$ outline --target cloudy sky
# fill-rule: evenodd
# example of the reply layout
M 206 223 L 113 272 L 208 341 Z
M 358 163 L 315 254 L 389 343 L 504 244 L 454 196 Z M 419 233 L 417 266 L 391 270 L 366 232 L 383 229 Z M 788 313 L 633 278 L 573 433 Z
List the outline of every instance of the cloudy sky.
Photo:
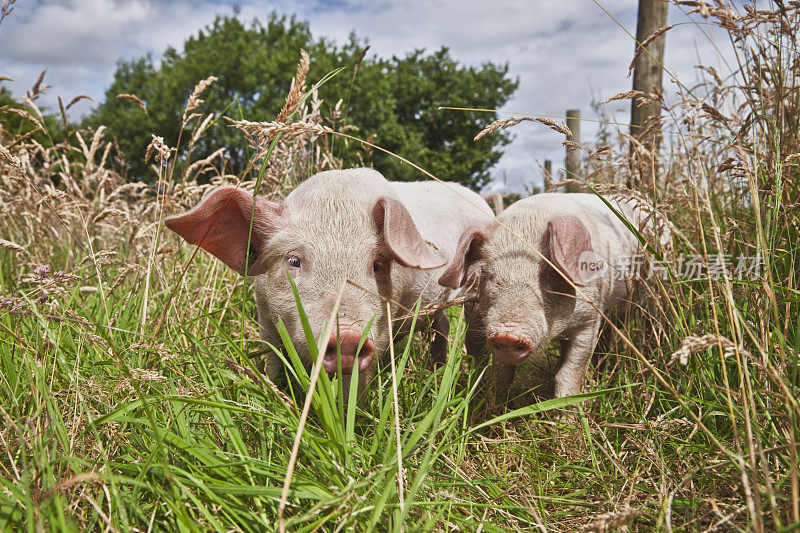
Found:
M 582 141 L 591 142 L 598 127 L 590 103 L 631 88 L 631 79 L 626 76 L 635 44 L 626 31 L 635 34 L 637 0 L 353 0 L 267 1 L 186 0 L 20 0 L 0 28 L 0 73 L 15 80 L 6 84 L 17 96 L 32 86 L 42 69 L 47 68 L 46 82 L 53 85 L 41 102 L 57 110 L 56 96 L 66 101 L 81 93 L 101 102 L 120 58 L 129 59 L 149 53 L 158 58 L 169 45 L 180 48 L 184 39 L 212 21 L 216 14 L 231 14 L 234 4 L 241 6 L 241 19 L 266 18 L 270 12 L 293 14 L 310 23 L 314 37 L 324 36 L 343 42 L 351 31 L 372 44 L 370 54 L 387 57 L 419 48 L 436 49 L 444 44 L 461 63 L 476 65 L 489 61 L 509 64 L 511 75 L 519 78 L 520 87 L 503 110 L 562 117 L 569 107 L 583 110 Z M 696 63 L 723 66 L 731 51 L 727 39 L 696 15 L 690 17 L 671 5 L 668 23 L 684 23 L 667 33 L 665 65 L 685 86 L 697 81 Z M 516 137 L 493 172 L 495 189 L 506 183 L 509 190 L 518 190 L 541 179 L 540 162 L 549 157 L 557 169 L 563 166 L 564 154 L 560 136 L 538 123 L 523 123 L 512 130 Z M 616 121 L 625 122 L 629 117 L 629 104 L 625 101 L 607 104 Z M 70 109 L 71 118 L 78 119 L 95 105 L 85 100 Z M 675 87 L 665 75 L 665 86 Z

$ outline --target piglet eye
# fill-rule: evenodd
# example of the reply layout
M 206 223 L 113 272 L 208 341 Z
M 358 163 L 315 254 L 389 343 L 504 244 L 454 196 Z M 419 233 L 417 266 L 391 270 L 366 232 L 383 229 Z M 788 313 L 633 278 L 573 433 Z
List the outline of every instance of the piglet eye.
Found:
M 382 261 L 377 260 L 373 262 L 373 273 L 375 274 L 379 274 L 384 272 L 385 270 L 385 266 Z
M 292 268 L 300 268 L 301 264 L 301 259 L 295 256 L 290 256 L 287 260 L 288 265 Z

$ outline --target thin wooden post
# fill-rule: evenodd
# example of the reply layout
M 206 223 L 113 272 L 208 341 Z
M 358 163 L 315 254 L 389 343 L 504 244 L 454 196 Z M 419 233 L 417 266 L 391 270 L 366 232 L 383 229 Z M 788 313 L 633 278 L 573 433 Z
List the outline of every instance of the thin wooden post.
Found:
M 572 180 L 577 179 L 580 175 L 580 150 L 570 146 L 566 146 L 566 159 L 565 163 L 566 175 L 566 180 Z M 567 140 L 580 145 L 580 123 L 581 113 L 579 109 L 571 109 L 566 111 L 567 125 L 572 134 L 567 136 Z M 567 192 L 576 192 L 578 189 L 578 185 L 567 185 Z
M 544 192 L 552 190 L 554 179 L 553 181 L 552 165 L 552 161 L 547 158 L 544 162 Z
M 494 192 L 483 196 L 484 200 L 488 203 L 493 206 L 496 216 L 503 212 L 504 208 L 504 200 L 502 195 L 498 192 Z
M 633 82 L 633 90 L 645 93 L 663 92 L 662 78 L 665 43 L 665 34 L 661 35 L 648 44 L 645 50 L 639 50 L 639 44 L 645 41 L 660 28 L 667 24 L 668 3 L 660 0 L 639 0 L 635 53 L 639 54 L 634 65 Z M 631 122 L 630 133 L 649 154 L 637 149 L 634 143 L 631 144 L 631 174 L 628 186 L 648 184 L 658 175 L 657 157 L 662 135 L 660 122 L 661 102 L 650 98 L 634 97 L 631 102 Z

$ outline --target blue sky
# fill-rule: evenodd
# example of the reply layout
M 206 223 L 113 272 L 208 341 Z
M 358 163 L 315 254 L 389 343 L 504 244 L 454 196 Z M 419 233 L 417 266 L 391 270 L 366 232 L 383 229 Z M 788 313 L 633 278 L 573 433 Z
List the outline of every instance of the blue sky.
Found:
M 390 0 L 272 1 L 173 0 L 166 2 L 155 0 L 21 0 L 0 27 L 0 74 L 15 79 L 7 85 L 18 95 L 32 86 L 42 68 L 47 68 L 46 82 L 53 86 L 42 101 L 53 108 L 59 95 L 66 101 L 78 94 L 87 94 L 100 101 L 111 81 L 116 62 L 150 53 L 157 59 L 168 46 L 180 47 L 185 39 L 212 21 L 217 13 L 231 14 L 234 3 L 241 7 L 241 19 L 264 18 L 270 12 L 293 14 L 310 23 L 313 34 L 344 42 L 351 31 L 370 42 L 372 54 L 382 56 L 401 55 L 416 48 L 434 49 L 448 45 L 455 60 L 475 66 L 487 61 L 509 64 L 511 75 L 520 78 L 520 88 L 504 110 L 562 117 L 568 108 L 580 108 L 583 114 L 582 141 L 591 142 L 598 127 L 590 104 L 631 88 L 627 73 L 634 46 L 632 39 L 592 0 Z M 493 171 L 494 187 L 518 190 L 541 180 L 540 162 L 549 157 L 557 168 L 562 168 L 564 155 L 560 136 L 538 123 L 524 123 L 511 130 L 515 138 Z M 731 51 L 724 34 L 707 25 L 683 24 L 668 32 L 665 65 L 686 85 L 693 85 L 699 76 L 693 66 L 701 62 L 718 67 Z M 600 0 L 600 4 L 631 33 L 635 33 L 637 0 Z M 607 109 L 618 123 L 629 120 L 628 101 L 608 103 Z M 701 20 L 696 14 L 690 19 L 675 6 L 670 6 L 670 24 Z M 73 119 L 91 110 L 92 103 L 84 100 L 69 111 Z M 668 96 L 674 95 L 673 86 L 665 75 Z

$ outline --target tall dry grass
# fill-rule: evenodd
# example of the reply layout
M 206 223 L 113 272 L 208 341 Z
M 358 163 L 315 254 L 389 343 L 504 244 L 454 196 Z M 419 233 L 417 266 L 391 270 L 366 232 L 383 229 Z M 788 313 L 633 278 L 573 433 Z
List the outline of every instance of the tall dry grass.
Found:
M 213 260 L 182 245 L 159 224 L 166 214 L 193 206 L 211 188 L 228 182 L 278 198 L 314 171 L 341 166 L 326 143 L 334 135 L 353 140 L 336 115 L 326 118 L 312 89 L 305 89 L 303 60 L 281 116 L 269 124 L 235 123 L 251 141 L 253 168 L 244 176 L 224 175 L 224 147 L 204 160 L 193 160 L 192 148 L 216 115 L 196 116 L 193 107 L 213 78 L 200 82 L 185 111 L 181 146 L 169 147 L 155 136 L 150 152 L 156 186 L 128 182 L 109 167 L 115 149 L 100 129 L 55 140 L 35 100 L 45 85 L 41 79 L 19 107 L 0 109 L 0 125 L 9 112 L 24 118 L 38 134 L 0 134 L 0 529 L 166 529 L 264 530 L 276 527 L 289 459 L 297 459 L 284 514 L 288 529 L 431 529 L 576 531 L 727 530 L 786 531 L 798 528 L 798 301 L 798 119 L 800 60 L 796 50 L 800 10 L 795 2 L 735 12 L 721 3 L 675 2 L 675 6 L 728 31 L 739 61 L 730 73 L 705 65 L 701 84 L 675 87 L 682 98 L 663 113 L 667 145 L 661 154 L 646 153 L 624 132 L 610 132 L 598 145 L 585 149 L 585 188 L 642 198 L 669 215 L 676 238 L 676 254 L 695 254 L 706 271 L 726 257 L 759 255 L 764 261 L 755 278 L 701 275 L 685 280 L 677 263 L 664 281 L 647 285 L 658 305 L 636 312 L 597 357 L 588 377 L 590 393 L 570 400 L 535 403 L 522 386 L 506 412 L 490 422 L 474 417 L 474 395 L 484 371 L 461 351 L 465 325 L 460 310 L 452 309 L 453 334 L 448 365 L 432 373 L 418 363 L 419 340 L 398 343 L 393 368 L 403 379 L 395 391 L 388 371 L 379 375 L 375 394 L 363 411 L 342 401 L 348 392 L 322 373 L 305 427 L 300 422 L 301 399 L 271 387 L 259 370 L 260 345 L 247 284 Z M 652 158 L 661 172 L 639 190 L 626 189 L 631 165 Z M 300 386 L 308 386 L 310 377 L 287 345 L 283 347 Z M 555 406 L 575 412 L 576 426 L 544 412 Z

